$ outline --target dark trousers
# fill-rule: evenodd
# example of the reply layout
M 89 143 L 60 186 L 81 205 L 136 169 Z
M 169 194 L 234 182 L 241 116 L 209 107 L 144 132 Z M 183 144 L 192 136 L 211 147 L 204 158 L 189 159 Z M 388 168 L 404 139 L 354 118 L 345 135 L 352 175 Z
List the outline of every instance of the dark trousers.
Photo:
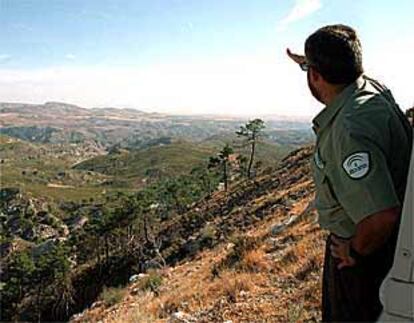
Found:
M 341 269 L 337 268 L 339 261 L 331 255 L 330 249 L 331 241 L 331 235 L 327 238 L 323 275 L 322 300 L 322 322 L 375 322 L 383 309 L 379 299 L 379 291 L 381 284 L 391 267 L 393 262 L 395 247 L 396 237 L 393 236 L 384 246 L 370 255 L 367 256 L 353 267 L 345 267 Z

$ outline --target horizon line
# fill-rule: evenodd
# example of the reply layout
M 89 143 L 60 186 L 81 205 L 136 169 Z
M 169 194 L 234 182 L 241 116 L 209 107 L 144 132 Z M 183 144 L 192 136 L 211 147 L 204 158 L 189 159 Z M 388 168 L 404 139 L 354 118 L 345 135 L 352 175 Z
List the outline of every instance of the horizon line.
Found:
M 62 101 L 56 101 L 52 100 L 50 101 L 46 101 L 42 103 L 35 102 L 7 101 L 9 102 L 0 101 L 0 105 L 3 104 L 9 104 L 34 105 L 32 106 L 51 104 L 51 103 L 68 105 L 76 107 L 82 109 L 90 110 L 95 109 L 107 109 L 130 110 L 134 110 L 150 114 L 156 114 L 174 116 L 194 116 L 209 117 L 248 118 L 268 118 L 291 119 L 306 121 L 311 121 L 314 117 L 310 115 L 290 115 L 273 113 L 259 114 L 254 114 L 242 113 L 238 114 L 226 113 L 198 113 L 184 112 L 177 109 L 177 112 L 159 112 L 156 110 L 148 110 L 147 108 L 143 108 L 131 107 L 129 104 L 125 105 L 106 105 L 96 106 L 90 107 Z

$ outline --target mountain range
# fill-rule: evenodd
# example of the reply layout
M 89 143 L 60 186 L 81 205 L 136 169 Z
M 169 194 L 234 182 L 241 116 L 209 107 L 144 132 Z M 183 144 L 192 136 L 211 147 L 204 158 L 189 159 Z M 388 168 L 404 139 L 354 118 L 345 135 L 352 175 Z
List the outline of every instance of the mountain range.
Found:
M 142 148 L 155 139 L 164 138 L 180 138 L 195 141 L 201 141 L 218 134 L 232 133 L 238 129 L 239 125 L 246 122 L 247 118 L 241 118 L 217 116 L 190 116 L 170 115 L 155 113 L 148 113 L 133 109 L 109 108 L 94 108 L 88 109 L 64 103 L 50 102 L 43 104 L 0 103 L 0 133 L 31 141 L 45 143 L 77 143 L 87 141 L 92 141 L 104 147 L 110 147 L 116 145 L 129 148 Z M 280 119 L 265 120 L 273 142 L 283 144 L 289 143 L 299 145 L 309 142 L 313 138 L 308 123 L 303 121 Z

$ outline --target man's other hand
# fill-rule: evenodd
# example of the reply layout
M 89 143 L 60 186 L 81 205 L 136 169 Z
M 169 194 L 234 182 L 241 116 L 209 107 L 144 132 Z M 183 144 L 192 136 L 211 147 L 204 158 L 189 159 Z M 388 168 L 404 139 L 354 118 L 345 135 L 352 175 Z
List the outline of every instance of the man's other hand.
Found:
M 341 262 L 337 265 L 338 269 L 341 269 L 345 267 L 350 267 L 355 266 L 356 262 L 350 255 L 350 249 L 351 243 L 349 239 L 343 239 L 338 237 L 332 236 L 331 239 L 332 239 L 332 243 L 330 247 L 331 252 L 333 257 L 339 259 L 340 261 Z

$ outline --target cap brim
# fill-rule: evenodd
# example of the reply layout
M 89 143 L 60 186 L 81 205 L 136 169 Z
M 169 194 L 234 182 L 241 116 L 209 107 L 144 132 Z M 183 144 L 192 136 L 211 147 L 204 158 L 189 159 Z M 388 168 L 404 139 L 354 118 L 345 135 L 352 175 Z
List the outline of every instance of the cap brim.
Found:
M 302 64 L 307 62 L 306 58 L 307 57 L 303 55 L 299 55 L 291 52 L 289 48 L 288 47 L 286 51 L 287 53 L 287 54 L 294 62 L 298 64 Z

